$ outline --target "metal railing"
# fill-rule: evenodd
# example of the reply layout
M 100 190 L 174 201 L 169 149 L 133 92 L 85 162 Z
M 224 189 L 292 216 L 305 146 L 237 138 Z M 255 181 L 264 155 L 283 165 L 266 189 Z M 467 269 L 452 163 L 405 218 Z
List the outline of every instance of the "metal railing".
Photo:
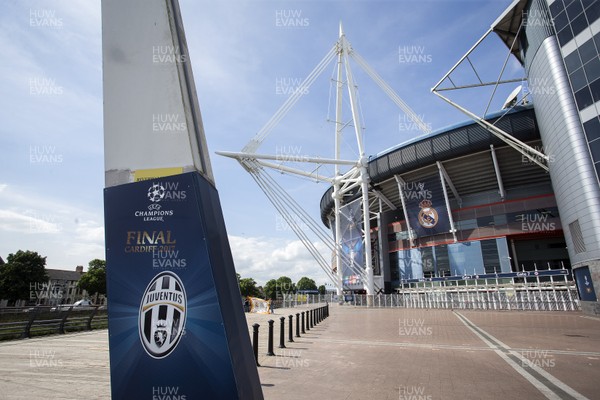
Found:
M 26 338 L 51 334 L 62 334 L 70 332 L 103 328 L 106 328 L 108 324 L 108 319 L 106 307 L 102 306 L 77 307 L 73 306 L 64 307 L 64 306 L 53 307 L 45 306 L 37 306 L 35 307 L 10 307 L 0 309 L 0 340 L 6 340 Z
M 579 311 L 580 307 L 576 289 L 574 285 L 558 287 L 532 286 L 524 284 L 499 287 L 498 288 L 475 286 L 467 286 L 448 288 L 428 288 L 408 289 L 400 293 L 393 294 L 365 295 L 354 295 L 351 301 L 345 302 L 355 306 L 381 308 L 387 307 L 402 308 L 447 309 L 496 310 L 543 311 Z
M 329 303 L 333 301 L 333 295 L 329 294 L 320 294 L 316 295 L 310 294 L 285 294 L 282 298 L 271 301 L 271 309 L 284 308 L 291 308 L 301 306 L 310 306 L 314 304 L 318 304 Z

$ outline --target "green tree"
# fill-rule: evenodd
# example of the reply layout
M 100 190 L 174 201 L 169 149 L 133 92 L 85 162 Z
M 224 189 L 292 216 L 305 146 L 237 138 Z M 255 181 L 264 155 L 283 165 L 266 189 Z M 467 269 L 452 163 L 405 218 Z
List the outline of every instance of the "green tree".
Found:
M 285 276 L 281 276 L 281 277 L 277 279 L 277 290 L 279 294 L 280 294 L 282 298 L 284 295 L 288 295 L 296 292 L 296 287 L 295 285 L 289 277 Z
M 276 299 L 277 295 L 277 281 L 274 279 L 270 279 L 265 285 L 263 289 L 264 290 L 264 294 L 266 299 Z
M 89 267 L 87 272 L 82 275 L 78 283 L 78 287 L 83 290 L 85 290 L 91 295 L 106 295 L 106 264 L 105 260 L 95 259 L 90 261 L 88 265 Z
M 325 285 L 320 285 L 318 288 L 319 294 L 323 294 L 322 295 L 326 294 L 326 289 Z
M 303 277 L 296 283 L 297 290 L 317 290 L 317 286 L 314 280 L 307 277 Z
M 241 295 L 245 297 L 248 296 L 254 297 L 258 297 L 260 294 L 260 292 L 254 279 L 250 278 L 241 278 L 239 281 L 239 286 Z
M 6 263 L 0 265 L 0 297 L 9 301 L 9 304 L 13 304 L 18 300 L 22 300 L 31 299 L 30 295 L 32 288 L 35 292 L 38 286 L 42 284 L 47 284 L 48 280 L 48 276 L 45 269 L 46 261 L 46 257 L 43 257 L 36 252 L 19 250 L 16 253 L 8 255 Z

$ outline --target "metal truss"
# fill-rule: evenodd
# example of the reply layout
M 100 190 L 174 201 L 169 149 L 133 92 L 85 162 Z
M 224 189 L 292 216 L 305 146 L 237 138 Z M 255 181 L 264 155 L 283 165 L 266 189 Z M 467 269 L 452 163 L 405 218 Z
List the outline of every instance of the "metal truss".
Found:
M 374 284 L 370 232 L 370 203 L 369 194 L 370 188 L 374 196 L 373 200 L 379 199 L 389 205 L 394 206 L 383 194 L 369 187 L 368 159 L 365 155 L 356 86 L 349 59 L 352 58 L 409 118 L 425 133 L 430 133 L 429 128 L 419 117 L 367 63 L 351 46 L 346 37 L 340 23 L 339 38 L 332 48 L 300 85 L 301 90 L 294 91 L 290 96 L 255 136 L 246 145 L 241 152 L 217 152 L 217 154 L 236 159 L 253 178 L 270 201 L 276 208 L 337 288 L 338 295 L 343 294 L 342 269 L 343 262 L 363 280 L 367 295 L 373 295 L 378 287 Z M 306 157 L 296 160 L 281 160 L 275 155 L 257 154 L 258 149 L 275 127 L 307 91 L 317 78 L 334 59 L 337 60 L 335 134 L 335 158 Z M 335 205 L 335 242 L 289 194 L 268 175 L 265 168 L 329 183 L 334 187 L 332 195 Z M 363 225 L 362 229 L 365 254 L 365 266 L 359 265 L 341 251 L 341 220 L 343 213 L 341 209 L 344 198 L 355 194 L 359 189 L 362 197 Z M 349 126 L 353 126 L 360 159 L 355 161 L 340 159 L 342 131 Z M 335 255 L 335 267 L 331 267 L 306 235 L 303 226 L 308 227 Z M 352 119 L 352 123 L 343 123 L 342 104 L 344 85 L 347 89 Z M 335 165 L 334 176 L 319 175 L 319 167 L 325 164 Z M 283 162 L 317 165 L 312 170 L 306 170 L 284 165 Z M 341 167 L 348 167 L 346 172 L 341 172 Z
M 549 157 L 543 153 L 517 139 L 494 124 L 486 121 L 485 117 L 499 85 L 525 81 L 526 77 L 518 79 L 502 79 L 508 62 L 512 54 L 518 39 L 519 33 L 523 25 L 522 22 L 513 39 L 497 80 L 493 82 L 484 82 L 481 78 L 475 67 L 469 57 L 476 49 L 494 30 L 491 27 L 459 60 L 440 80 L 431 90 L 437 96 L 468 116 L 481 126 L 497 137 L 505 143 L 519 152 L 533 162 L 548 172 L 548 165 Z M 486 86 L 494 86 L 493 90 L 483 115 L 479 116 L 441 94 L 441 92 L 480 87 Z M 475 74 L 478 82 L 472 84 L 457 86 L 452 80 L 451 75 L 457 68 L 465 62 L 469 65 Z M 451 83 L 451 87 L 440 87 L 445 80 Z M 516 105 L 514 105 L 506 110 L 507 114 Z M 495 122 L 497 123 L 502 117 Z

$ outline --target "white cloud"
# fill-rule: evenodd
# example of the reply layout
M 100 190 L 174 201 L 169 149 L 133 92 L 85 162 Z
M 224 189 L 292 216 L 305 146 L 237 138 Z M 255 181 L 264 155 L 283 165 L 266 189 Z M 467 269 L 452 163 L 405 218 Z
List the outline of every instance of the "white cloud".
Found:
M 20 250 L 31 250 L 47 257 L 47 268 L 71 269 L 78 265 L 85 265 L 94 258 L 104 258 L 104 234 L 103 221 L 93 212 L 59 199 L 47 196 L 42 200 L 35 194 L 23 188 L 5 184 L 0 184 L 0 231 L 3 239 L 0 243 L 0 255 L 5 256 Z
M 304 276 L 314 279 L 317 284 L 329 283 L 326 275 L 300 240 L 290 240 L 274 238 L 229 236 L 230 245 L 232 250 L 236 271 L 243 277 L 253 278 L 260 285 L 264 285 L 269 279 L 276 279 L 282 276 L 288 276 L 295 282 Z M 332 257 L 326 246 L 322 243 L 316 242 L 315 245 L 326 261 Z

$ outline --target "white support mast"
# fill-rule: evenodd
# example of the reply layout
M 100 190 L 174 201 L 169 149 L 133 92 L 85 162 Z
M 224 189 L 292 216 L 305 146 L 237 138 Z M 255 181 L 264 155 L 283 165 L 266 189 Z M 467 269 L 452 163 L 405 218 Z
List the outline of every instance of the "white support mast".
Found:
M 343 294 L 343 268 L 348 268 L 351 273 L 361 279 L 368 296 L 368 304 L 372 304 L 372 299 L 378 286 L 374 283 L 370 231 L 368 158 L 365 153 L 356 86 L 350 65 L 350 57 L 356 62 L 390 98 L 424 133 L 428 133 L 429 129 L 418 116 L 366 62 L 360 55 L 353 50 L 345 35 L 340 22 L 338 40 L 333 47 L 309 75 L 301 84 L 302 89 L 308 89 L 331 61 L 337 59 L 335 133 L 334 159 L 318 157 L 304 157 L 300 160 L 281 160 L 276 156 L 256 153 L 260 146 L 275 127 L 306 91 L 296 91 L 290 96 L 261 130 L 246 145 L 241 152 L 216 152 L 221 155 L 234 158 L 250 173 L 274 206 L 282 215 L 336 287 L 338 296 Z M 266 168 L 307 178 L 330 183 L 333 187 L 332 197 L 334 202 L 335 241 L 325 237 L 320 226 L 263 170 Z M 342 252 L 342 209 L 344 196 L 356 194 L 360 187 L 362 197 L 364 254 L 364 265 Z M 353 124 L 360 159 L 354 161 L 341 159 L 341 150 L 343 130 Z M 295 221 L 293 216 L 299 217 L 316 236 L 334 253 L 335 273 L 319 253 L 304 231 Z M 335 170 L 333 177 L 320 176 L 315 170 L 307 171 L 285 165 L 284 162 L 299 162 L 320 165 L 333 163 Z M 351 121 L 343 122 L 343 98 L 345 85 L 347 85 L 349 101 L 352 117 Z M 342 172 L 341 167 L 348 169 Z
M 335 240 L 336 248 L 335 252 L 336 272 L 336 280 L 337 296 L 343 295 L 343 281 L 342 260 L 341 256 L 342 250 L 342 240 L 340 211 L 342 195 L 340 189 L 340 170 L 339 165 L 335 164 L 335 175 L 333 183 L 334 189 L 332 195 L 334 201 L 335 213 Z M 342 94 L 343 84 L 342 77 L 343 79 L 342 70 L 343 60 L 341 48 L 338 44 L 337 63 L 336 98 L 335 137 L 335 158 L 340 160 L 341 154 L 341 139 L 342 131 L 345 125 L 342 120 L 342 112 L 343 98 Z M 341 39 L 343 35 L 343 29 L 342 24 L 340 21 L 339 32 L 339 39 L 338 43 L 341 43 Z
M 359 152 L 359 166 L 362 197 L 363 219 L 363 232 L 365 256 L 365 268 L 366 279 L 364 286 L 368 296 L 374 294 L 373 279 L 372 257 L 370 231 L 370 226 L 368 186 L 369 181 L 368 170 L 367 171 L 368 161 L 365 152 L 362 138 L 361 123 L 359 115 L 355 84 L 352 72 L 348 58 L 352 50 L 343 32 L 340 28 L 340 51 L 345 63 L 345 67 L 348 91 L 355 134 Z

